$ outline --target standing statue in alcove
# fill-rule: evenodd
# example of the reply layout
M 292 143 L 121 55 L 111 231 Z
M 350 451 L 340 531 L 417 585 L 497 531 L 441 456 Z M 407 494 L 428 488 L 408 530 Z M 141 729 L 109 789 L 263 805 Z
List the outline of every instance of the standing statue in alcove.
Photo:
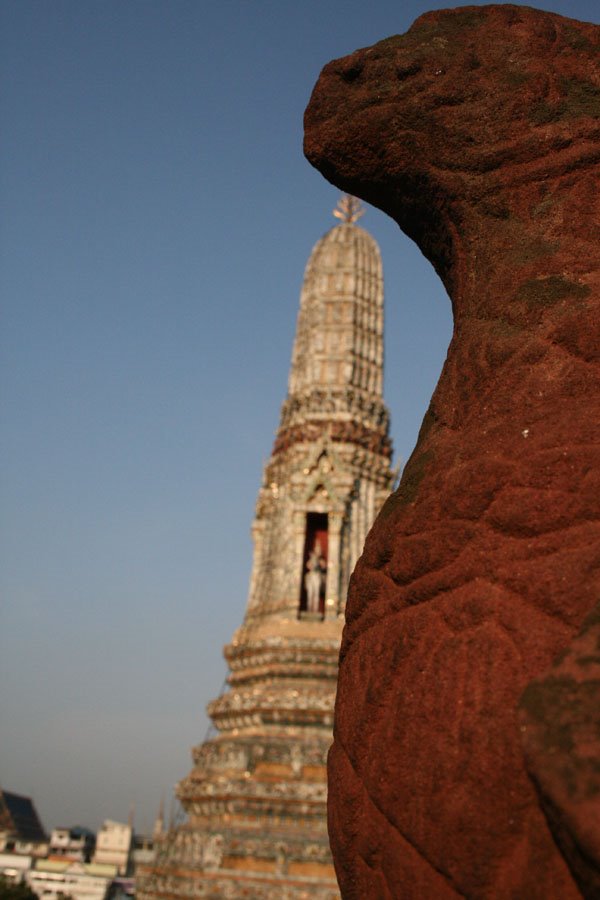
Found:
M 319 606 L 320 594 L 325 582 L 326 563 L 322 553 L 320 541 L 317 540 L 309 556 L 306 566 L 307 572 L 305 576 L 305 586 L 307 597 L 307 611 L 310 613 L 319 613 Z
M 309 160 L 340 188 L 389 212 L 432 262 L 451 298 L 456 326 L 445 364 L 403 479 L 374 524 L 350 584 L 340 662 L 334 742 L 329 759 L 329 824 L 336 869 L 344 898 L 575 900 L 600 894 L 600 548 L 600 28 L 526 7 L 495 5 L 434 12 L 419 18 L 410 30 L 325 66 L 305 116 L 305 150 Z

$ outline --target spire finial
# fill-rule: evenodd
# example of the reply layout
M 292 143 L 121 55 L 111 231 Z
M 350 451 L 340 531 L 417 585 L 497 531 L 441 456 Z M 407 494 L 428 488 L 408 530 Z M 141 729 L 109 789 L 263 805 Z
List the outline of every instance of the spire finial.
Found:
M 358 199 L 353 196 L 345 193 L 338 202 L 337 207 L 333 212 L 333 215 L 345 223 L 351 224 L 355 222 L 363 215 L 365 211 Z

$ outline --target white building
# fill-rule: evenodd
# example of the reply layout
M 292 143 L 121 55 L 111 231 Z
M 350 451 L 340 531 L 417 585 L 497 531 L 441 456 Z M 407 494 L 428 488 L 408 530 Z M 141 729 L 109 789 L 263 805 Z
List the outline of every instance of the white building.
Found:
M 116 866 L 79 862 L 66 859 L 49 859 L 45 860 L 37 860 L 33 868 L 25 874 L 25 880 L 41 900 L 58 900 L 59 895 L 67 896 L 75 900 L 105 900 L 109 889 L 117 873 Z
M 93 858 L 92 863 L 113 865 L 117 867 L 118 874 L 122 876 L 128 874 L 133 840 L 133 829 L 131 825 L 120 823 L 106 819 L 96 837 L 96 847 Z
M 23 881 L 26 873 L 31 867 L 33 860 L 32 855 L 22 855 L 12 852 L 0 852 L 0 874 L 13 883 L 19 883 Z
M 94 849 L 95 839 L 93 832 L 80 826 L 76 826 L 72 828 L 54 828 L 51 833 L 48 853 L 49 857 L 63 857 L 74 861 L 89 862 Z

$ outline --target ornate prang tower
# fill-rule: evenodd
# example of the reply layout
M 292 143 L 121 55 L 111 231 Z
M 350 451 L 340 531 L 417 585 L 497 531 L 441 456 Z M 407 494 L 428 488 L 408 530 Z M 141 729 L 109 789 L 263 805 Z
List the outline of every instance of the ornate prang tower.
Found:
M 137 895 L 144 900 L 182 897 L 287 900 L 335 900 L 339 895 L 328 844 L 326 820 L 326 757 L 331 741 L 338 658 L 348 581 L 375 516 L 390 491 L 394 477 L 390 464 L 389 416 L 382 398 L 383 354 L 383 290 L 381 260 L 376 241 L 354 222 L 362 214 L 357 200 L 345 196 L 334 214 L 342 220 L 315 245 L 305 272 L 287 395 L 271 457 L 265 467 L 253 525 L 254 556 L 246 618 L 224 651 L 230 670 L 227 690 L 207 707 L 218 734 L 193 750 L 193 770 L 177 787 L 188 821 L 170 830 L 159 845 L 155 866 L 141 877 Z

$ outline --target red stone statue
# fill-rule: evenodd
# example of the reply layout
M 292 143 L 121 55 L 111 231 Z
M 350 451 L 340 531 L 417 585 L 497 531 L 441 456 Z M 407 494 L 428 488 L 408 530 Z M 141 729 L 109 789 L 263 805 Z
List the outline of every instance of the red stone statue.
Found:
M 505 5 L 448 10 L 423 15 L 409 31 L 325 66 L 306 111 L 306 156 L 338 187 L 387 211 L 417 243 L 444 281 L 454 309 L 455 328 L 444 369 L 400 485 L 379 514 L 351 583 L 341 658 L 334 742 L 329 762 L 330 834 L 343 898 L 507 898 L 555 900 L 600 896 L 600 618 L 595 611 L 600 589 L 600 28 L 525 7 Z

